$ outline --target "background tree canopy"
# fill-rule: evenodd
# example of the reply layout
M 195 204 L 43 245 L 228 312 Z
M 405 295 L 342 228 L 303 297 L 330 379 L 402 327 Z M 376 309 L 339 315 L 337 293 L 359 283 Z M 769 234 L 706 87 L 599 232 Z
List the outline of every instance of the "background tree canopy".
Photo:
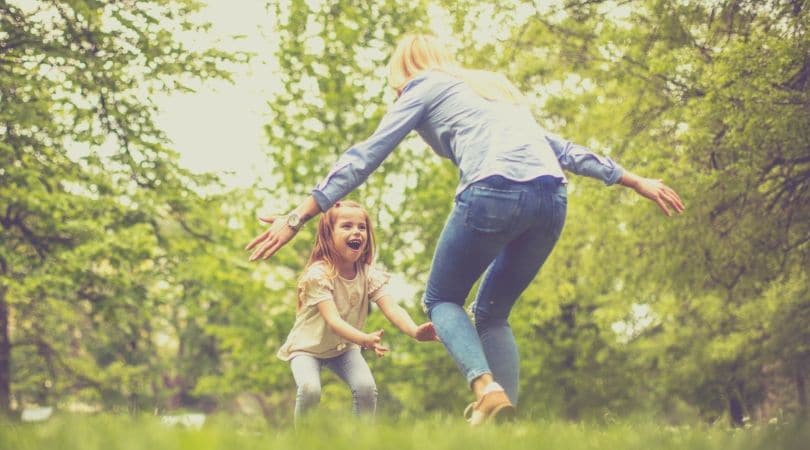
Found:
M 395 96 L 385 84 L 385 63 L 399 35 L 426 30 L 444 35 L 465 65 L 503 72 L 526 93 L 541 125 L 608 156 L 639 174 L 663 178 L 680 192 L 688 212 L 671 220 L 631 192 L 571 175 L 568 220 L 561 241 L 540 275 L 522 297 L 511 318 L 522 354 L 522 400 L 526 413 L 574 419 L 648 413 L 676 422 L 724 418 L 736 424 L 808 411 L 806 382 L 810 368 L 809 210 L 810 166 L 810 42 L 805 1 L 487 1 L 417 2 L 340 0 L 331 2 L 268 1 L 266 14 L 279 41 L 280 94 L 268 99 L 270 118 L 265 128 L 275 181 L 246 190 L 227 189 L 214 176 L 187 171 L 155 122 L 154 94 L 189 90 L 192 80 L 229 79 L 229 70 L 249 55 L 186 47 L 182 36 L 208 30 L 194 13 L 202 6 L 194 1 L 0 1 L 0 410 L 8 413 L 29 404 L 56 404 L 63 408 L 228 410 L 249 395 L 270 422 L 290 420 L 294 391 L 288 367 L 273 356 L 294 320 L 294 285 L 314 238 L 312 225 L 269 262 L 249 265 L 242 247 L 261 230 L 254 217 L 284 210 L 305 196 L 345 148 L 369 135 Z M 457 175 L 415 136 L 410 136 L 352 197 L 369 207 L 377 225 L 380 263 L 415 287 L 424 284 L 436 239 L 451 205 Z M 461 409 L 467 397 L 462 379 L 440 345 L 414 344 L 373 313 L 368 328 L 386 326 L 392 355 L 371 362 L 386 413 L 404 416 Z M 334 381 L 325 387 L 324 408 L 345 408 L 350 394 Z M 418 297 L 404 299 L 415 317 L 423 317 Z M 268 198 L 277 211 L 264 210 Z

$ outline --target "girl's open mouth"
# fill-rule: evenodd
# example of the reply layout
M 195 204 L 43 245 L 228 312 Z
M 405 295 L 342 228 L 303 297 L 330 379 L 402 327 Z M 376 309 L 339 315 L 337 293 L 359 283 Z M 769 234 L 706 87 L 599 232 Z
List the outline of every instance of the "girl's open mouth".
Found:
M 359 239 L 351 239 L 353 240 L 349 240 L 347 244 L 351 249 L 356 250 L 360 250 L 360 249 L 362 245 L 362 241 Z

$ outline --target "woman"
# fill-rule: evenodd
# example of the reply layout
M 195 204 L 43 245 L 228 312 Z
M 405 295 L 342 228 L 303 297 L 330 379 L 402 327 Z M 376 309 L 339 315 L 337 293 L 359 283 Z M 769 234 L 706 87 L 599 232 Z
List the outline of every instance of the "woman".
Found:
M 625 170 L 613 161 L 550 134 L 537 124 L 519 91 L 500 74 L 461 68 L 435 37 L 428 35 L 409 35 L 401 40 L 391 57 L 388 82 L 399 95 L 370 139 L 349 148 L 306 200 L 246 246 L 254 250 L 250 259 L 268 258 L 293 237 L 302 223 L 328 208 L 361 184 L 414 128 L 438 155 L 450 159 L 460 170 L 460 181 L 455 193 L 455 204 L 438 241 L 423 301 L 440 338 L 466 378 L 477 399 L 469 408 L 471 425 L 511 415 L 518 400 L 518 350 L 507 318 L 515 301 L 533 279 L 552 250 L 563 227 L 567 203 L 565 170 L 598 179 L 609 185 L 618 183 L 657 203 L 667 216 L 685 209 L 677 193 L 658 180 L 642 178 Z M 474 305 L 474 325 L 462 308 L 473 283 L 484 274 Z

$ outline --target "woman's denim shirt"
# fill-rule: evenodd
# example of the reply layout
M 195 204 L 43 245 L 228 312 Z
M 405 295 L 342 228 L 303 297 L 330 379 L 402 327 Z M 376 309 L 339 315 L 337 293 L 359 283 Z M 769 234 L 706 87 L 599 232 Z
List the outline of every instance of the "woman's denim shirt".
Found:
M 419 74 L 405 86 L 399 98 L 386 113 L 375 132 L 366 140 L 349 148 L 339 159 L 331 171 L 311 193 L 323 212 L 364 182 L 410 131 L 415 129 L 437 154 L 451 160 L 461 172 L 456 196 L 474 182 L 496 174 L 517 181 L 524 181 L 547 175 L 566 181 L 562 169 L 601 180 L 609 185 L 618 182 L 624 170 L 611 159 L 597 155 L 584 148 L 549 133 L 537 124 L 527 105 L 484 99 L 460 79 L 440 71 L 434 70 Z

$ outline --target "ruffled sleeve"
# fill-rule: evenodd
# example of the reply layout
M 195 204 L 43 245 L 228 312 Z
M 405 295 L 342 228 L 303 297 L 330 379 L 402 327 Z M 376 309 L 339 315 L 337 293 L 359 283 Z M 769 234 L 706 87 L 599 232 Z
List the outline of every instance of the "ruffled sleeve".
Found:
M 373 265 L 367 267 L 368 297 L 370 302 L 376 302 L 384 296 L 388 295 L 388 284 L 390 277 L 390 275 L 382 270 Z
M 321 263 L 316 263 L 305 270 L 298 283 L 298 294 L 299 308 L 307 307 L 316 305 L 321 302 L 329 300 L 333 300 L 334 286 L 334 280 L 330 278 L 326 267 Z

